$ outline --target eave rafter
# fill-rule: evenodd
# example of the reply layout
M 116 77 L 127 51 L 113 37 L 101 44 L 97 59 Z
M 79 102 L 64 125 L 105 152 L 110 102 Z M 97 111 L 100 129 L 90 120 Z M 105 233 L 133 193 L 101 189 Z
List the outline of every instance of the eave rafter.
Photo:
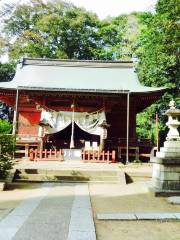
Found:
M 142 94 L 136 97 L 137 112 L 141 112 L 142 111 L 147 107 L 151 105 L 153 103 L 160 99 L 160 95 L 161 97 L 162 93 L 150 93 L 148 94 Z

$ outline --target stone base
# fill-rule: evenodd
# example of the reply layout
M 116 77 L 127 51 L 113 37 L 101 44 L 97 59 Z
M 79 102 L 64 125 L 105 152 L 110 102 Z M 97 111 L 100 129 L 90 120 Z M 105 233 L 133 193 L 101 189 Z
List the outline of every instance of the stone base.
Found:
M 3 191 L 5 188 L 5 184 L 6 186 L 5 182 L 0 182 L 0 191 Z
M 148 188 L 150 192 L 151 192 L 153 193 L 155 197 L 167 197 L 176 196 L 180 196 L 180 189 L 179 191 L 177 190 L 172 191 L 174 190 L 164 190 L 156 188 L 151 186 L 151 187 Z
M 164 143 L 164 147 L 161 147 L 159 152 L 156 153 L 156 157 L 161 158 L 180 158 L 180 141 L 178 140 L 176 141 L 165 141 Z
M 160 195 L 173 196 L 179 194 L 180 194 L 180 158 L 164 158 L 154 157 L 150 159 L 153 164 L 152 184 L 152 189 L 154 189 L 155 195 Z
M 64 149 L 64 160 L 66 161 L 70 160 L 77 161 L 82 161 L 81 150 L 82 149 Z

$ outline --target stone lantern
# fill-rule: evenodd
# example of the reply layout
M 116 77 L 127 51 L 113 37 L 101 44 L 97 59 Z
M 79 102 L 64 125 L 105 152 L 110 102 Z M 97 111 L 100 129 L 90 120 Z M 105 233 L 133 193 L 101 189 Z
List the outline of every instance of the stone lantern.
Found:
M 179 133 L 177 128 L 179 127 L 180 123 L 178 120 L 178 116 L 180 116 L 180 110 L 176 108 L 175 102 L 176 101 L 172 100 L 169 105 L 170 107 L 171 108 L 167 110 L 165 114 L 166 115 L 168 116 L 168 122 L 165 124 L 169 127 L 169 131 L 166 138 L 167 141 L 176 140 L 174 141 L 180 140 Z
M 153 163 L 152 186 L 152 188 L 156 194 L 156 195 L 160 194 L 167 195 L 180 195 L 180 138 L 178 130 L 178 128 L 180 125 L 178 118 L 180 115 L 180 110 L 176 108 L 175 101 L 172 100 L 169 105 L 171 108 L 167 110 L 165 114 L 166 115 L 168 116 L 168 122 L 165 124 L 167 125 L 169 129 L 164 146 L 160 148 L 160 151 L 156 153 L 156 157 L 151 157 L 151 162 Z

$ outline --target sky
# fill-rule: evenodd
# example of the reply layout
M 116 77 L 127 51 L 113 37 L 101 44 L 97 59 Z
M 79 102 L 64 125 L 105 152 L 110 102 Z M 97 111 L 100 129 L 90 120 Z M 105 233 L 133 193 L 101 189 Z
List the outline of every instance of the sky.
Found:
M 144 11 L 153 10 L 154 7 L 157 0 L 71 0 L 72 3 L 77 6 L 83 7 L 88 10 L 91 11 L 95 12 L 99 17 L 101 19 L 102 19 L 108 16 L 117 16 L 121 14 L 128 13 L 135 11 Z
M 81 7 L 83 7 L 89 11 L 95 12 L 98 16 L 101 19 L 105 18 L 108 16 L 117 16 L 121 14 L 128 13 L 135 11 L 149 11 L 153 10 L 154 6 L 157 1 L 158 0 L 69 0 L 71 1 L 65 0 L 67 2 L 71 2 L 75 5 Z M 13 2 L 24 2 L 28 0 L 0 0 L 0 6 L 2 3 Z

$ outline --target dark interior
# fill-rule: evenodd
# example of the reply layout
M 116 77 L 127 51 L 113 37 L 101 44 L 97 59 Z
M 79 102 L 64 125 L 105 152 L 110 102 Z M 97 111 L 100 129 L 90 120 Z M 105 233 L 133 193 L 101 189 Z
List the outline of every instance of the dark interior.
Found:
M 48 149 L 66 149 L 70 148 L 70 143 L 72 127 L 72 124 L 63 130 L 59 132 L 54 134 L 48 135 L 45 144 L 45 148 Z M 86 132 L 81 129 L 75 124 L 74 127 L 74 144 L 76 149 L 80 149 L 84 147 L 85 145 L 85 141 L 90 141 L 92 145 L 92 142 L 98 142 L 98 146 L 100 141 L 100 136 L 96 135 L 90 134 Z

